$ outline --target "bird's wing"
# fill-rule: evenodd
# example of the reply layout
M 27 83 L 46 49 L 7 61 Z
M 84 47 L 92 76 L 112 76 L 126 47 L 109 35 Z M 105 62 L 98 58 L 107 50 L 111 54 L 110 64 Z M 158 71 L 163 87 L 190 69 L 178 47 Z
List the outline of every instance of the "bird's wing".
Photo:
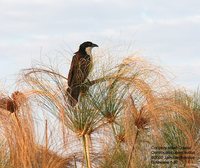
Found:
M 73 81 L 77 71 L 78 67 L 78 61 L 79 63 L 78 59 L 78 55 L 74 55 L 72 59 L 72 60 L 70 68 L 68 76 L 68 85 L 70 88 L 73 84 Z
M 73 58 L 72 61 L 70 69 L 68 76 L 68 86 L 71 87 L 82 84 L 88 76 L 89 72 L 90 58 L 84 58 L 79 54 L 81 53 L 76 53 Z
M 88 77 L 90 69 L 90 58 L 82 58 L 80 62 L 81 62 L 81 66 L 80 64 L 81 67 L 80 68 L 82 72 L 82 79 L 83 77 L 82 82 L 84 82 L 87 77 Z

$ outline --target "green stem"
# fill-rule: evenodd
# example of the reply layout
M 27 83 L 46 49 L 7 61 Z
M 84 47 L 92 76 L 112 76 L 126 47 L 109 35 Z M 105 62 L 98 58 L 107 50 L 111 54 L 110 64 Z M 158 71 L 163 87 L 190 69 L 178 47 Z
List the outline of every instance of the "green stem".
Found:
M 137 129 L 137 130 L 133 144 L 131 150 L 128 160 L 127 167 L 125 168 L 129 168 L 130 166 L 131 161 L 133 152 L 134 152 L 136 141 L 139 134 L 139 129 Z
M 76 159 L 74 154 L 74 168 L 77 168 Z
M 117 145 L 121 148 L 121 145 L 118 139 L 117 138 L 117 134 L 116 130 L 114 126 L 114 123 L 111 124 L 114 135 Z
M 111 123 L 112 128 L 116 142 L 117 142 L 116 135 L 117 137 L 117 134 L 113 123 Z
M 84 136 L 83 134 L 82 141 L 83 141 L 84 155 L 87 167 L 87 168 L 91 168 L 91 165 L 89 151 L 89 135 L 85 134 Z

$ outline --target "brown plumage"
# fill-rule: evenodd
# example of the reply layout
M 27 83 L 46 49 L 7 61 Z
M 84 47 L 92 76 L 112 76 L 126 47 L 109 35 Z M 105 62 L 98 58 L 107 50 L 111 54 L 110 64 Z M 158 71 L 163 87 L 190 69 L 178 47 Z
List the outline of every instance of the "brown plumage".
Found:
M 88 76 L 92 66 L 92 60 L 91 49 L 94 47 L 98 47 L 98 45 L 94 44 L 91 42 L 85 42 L 81 44 L 78 51 L 77 51 L 73 57 L 71 64 L 71 65 L 68 76 L 68 87 L 67 91 L 69 98 L 69 102 L 71 106 L 75 106 L 78 101 L 79 96 L 81 91 L 81 85 L 84 83 Z

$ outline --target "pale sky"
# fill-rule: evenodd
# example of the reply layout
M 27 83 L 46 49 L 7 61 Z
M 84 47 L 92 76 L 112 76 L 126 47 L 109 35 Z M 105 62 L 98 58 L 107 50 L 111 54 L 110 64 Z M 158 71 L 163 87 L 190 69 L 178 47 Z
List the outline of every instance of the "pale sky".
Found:
M 83 42 L 89 40 L 99 45 L 100 49 L 109 48 L 116 51 L 117 48 L 130 54 L 138 52 L 148 60 L 155 62 L 174 75 L 173 83 L 191 89 L 196 89 L 200 83 L 200 0 L 176 0 L 172 1 L 156 0 L 0 0 L 0 20 L 1 24 L 0 29 L 0 85 L 11 85 L 17 77 L 18 72 L 22 69 L 30 67 L 34 60 L 40 60 L 47 56 L 54 59 L 61 57 L 68 58 L 67 63 L 70 59 L 74 52 L 78 49 L 78 45 Z

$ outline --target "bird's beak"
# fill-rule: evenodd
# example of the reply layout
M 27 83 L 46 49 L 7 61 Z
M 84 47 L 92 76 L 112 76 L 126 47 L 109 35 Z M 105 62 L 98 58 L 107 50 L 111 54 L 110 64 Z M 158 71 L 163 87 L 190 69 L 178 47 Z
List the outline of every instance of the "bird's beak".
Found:
M 93 47 L 98 47 L 98 45 L 93 43 L 92 46 Z

